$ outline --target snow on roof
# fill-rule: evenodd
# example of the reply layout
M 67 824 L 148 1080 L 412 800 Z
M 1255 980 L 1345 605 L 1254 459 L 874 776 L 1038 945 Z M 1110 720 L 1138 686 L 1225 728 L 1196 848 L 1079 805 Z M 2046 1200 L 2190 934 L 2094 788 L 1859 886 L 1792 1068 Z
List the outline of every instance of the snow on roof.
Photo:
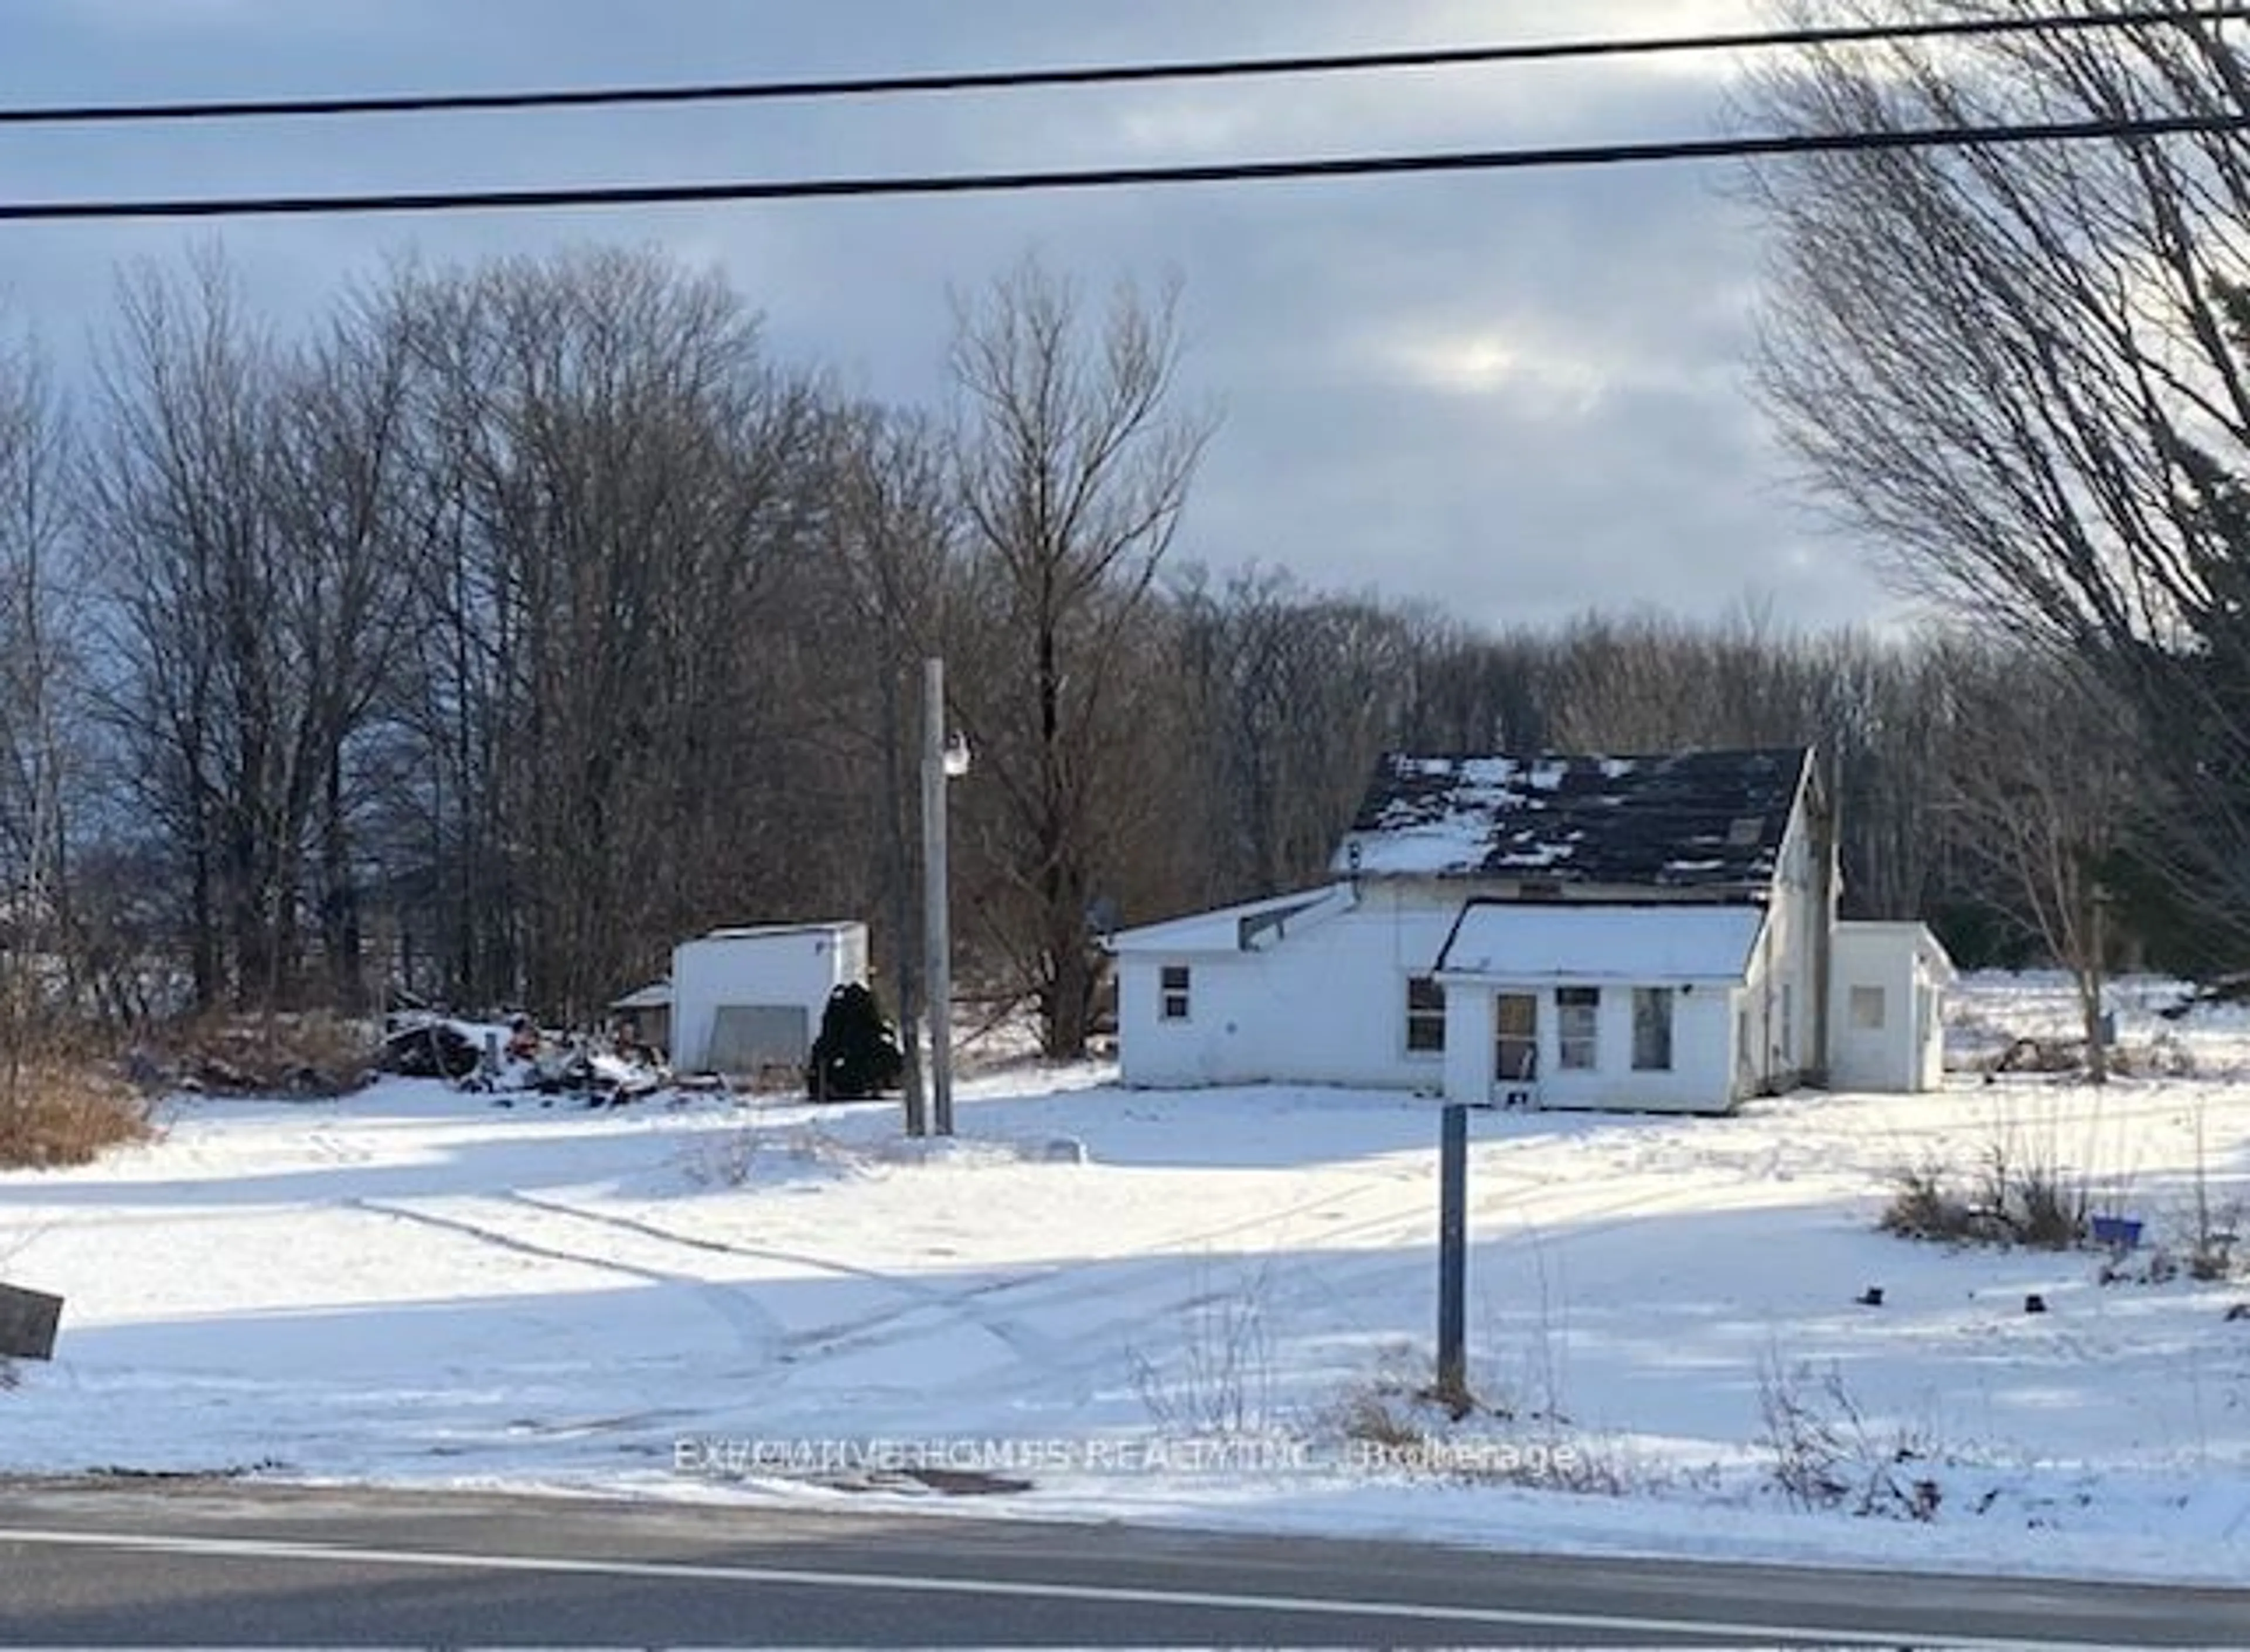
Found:
M 697 939 L 703 940 L 738 940 L 811 934 L 832 935 L 859 929 L 864 926 L 855 919 L 854 920 L 813 921 L 714 928 Z
M 1473 901 L 1465 907 L 1438 959 L 1436 972 L 1504 981 L 1628 981 L 1652 984 L 1677 981 L 1738 981 L 1745 976 L 1764 914 L 1760 907 L 1729 905 L 1585 905 Z
M 616 1010 L 636 1010 L 669 1008 L 673 1002 L 672 983 L 666 980 L 651 983 L 611 1002 L 610 1008 Z
M 1430 756 L 1393 753 L 1381 759 L 1355 821 L 1337 850 L 1330 869 L 1342 876 L 1535 877 L 1546 881 L 1668 888 L 1760 887 L 1770 882 L 1809 756 L 1801 747 L 1639 756 Z
M 1115 952 L 1226 953 L 1256 950 L 1281 939 L 1284 934 L 1353 905 L 1353 892 L 1349 885 L 1338 883 L 1116 932 L 1108 940 Z

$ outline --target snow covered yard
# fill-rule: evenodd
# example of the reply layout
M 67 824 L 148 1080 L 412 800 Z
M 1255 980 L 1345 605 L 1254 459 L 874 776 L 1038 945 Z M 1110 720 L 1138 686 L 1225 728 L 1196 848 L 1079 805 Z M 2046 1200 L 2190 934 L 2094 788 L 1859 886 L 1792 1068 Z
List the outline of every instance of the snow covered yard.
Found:
M 58 1359 L 0 1395 L 0 1472 L 193 1471 L 585 1490 L 687 1498 L 913 1497 L 927 1507 L 1404 1534 L 1505 1544 L 2240 1580 L 2250 1560 L 2250 1318 L 2227 1318 L 2250 1282 L 2147 1277 L 2150 1249 L 2236 1219 L 2250 1194 L 2250 1017 L 2226 1010 L 2166 1023 L 2157 987 L 2120 994 L 2128 1045 L 2170 1033 L 2195 1070 L 2094 1089 L 2026 1076 L 1920 1097 L 1793 1096 L 1722 1119 L 1480 1113 L 1473 1122 L 1470 1384 L 1488 1410 L 1455 1427 L 1412 1404 L 1432 1360 L 1438 1108 L 1406 1097 L 1294 1089 L 1129 1093 L 1099 1069 L 993 1074 L 963 1085 L 957 1141 L 903 1143 L 893 1108 L 693 1098 L 606 1111 L 455 1093 L 438 1083 L 394 1079 L 340 1103 L 175 1103 L 160 1140 L 79 1171 L 0 1175 L 0 1277 L 68 1298 Z M 2051 1159 L 2146 1233 L 2109 1284 L 2101 1253 L 1945 1249 L 1874 1231 L 1901 1167 L 1940 1162 L 1970 1178 L 1996 1143 L 2019 1162 Z M 2059 981 L 1981 981 L 1962 1006 L 1959 1047 L 2067 1022 Z M 948 1500 L 883 1470 L 935 1468 L 992 1495 Z M 1812 1509 L 1777 1483 L 1782 1467 L 1819 1470 L 1839 1491 Z

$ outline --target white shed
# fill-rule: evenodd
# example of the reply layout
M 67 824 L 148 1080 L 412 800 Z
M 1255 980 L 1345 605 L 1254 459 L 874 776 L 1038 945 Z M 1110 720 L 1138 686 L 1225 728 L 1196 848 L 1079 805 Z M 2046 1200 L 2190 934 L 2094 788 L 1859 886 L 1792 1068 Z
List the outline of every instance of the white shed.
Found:
M 776 1066 L 801 1066 L 806 1059 L 829 996 L 838 986 L 867 980 L 868 936 L 864 923 L 843 921 L 722 928 L 675 946 L 671 974 L 673 1060 L 677 1070 L 745 1074 Z
M 1943 992 L 1956 979 L 1954 967 L 1941 944 L 1924 925 L 1912 921 L 1845 921 L 1834 927 L 1830 1013 L 1830 1084 L 1838 1090 L 1894 1092 L 1936 1090 L 1943 1084 Z

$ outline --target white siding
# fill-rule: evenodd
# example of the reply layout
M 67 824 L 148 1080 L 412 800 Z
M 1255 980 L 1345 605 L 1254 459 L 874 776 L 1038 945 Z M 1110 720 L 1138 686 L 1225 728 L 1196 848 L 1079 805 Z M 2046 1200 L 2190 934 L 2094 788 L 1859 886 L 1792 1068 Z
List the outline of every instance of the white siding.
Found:
M 1363 886 L 1360 904 L 1273 946 L 1257 951 L 1120 951 L 1118 964 L 1121 1078 L 1133 1086 L 1188 1086 L 1282 1082 L 1440 1091 L 1446 1059 L 1437 1052 L 1410 1054 L 1406 1048 L 1406 981 L 1413 974 L 1428 973 L 1459 910 L 1460 893 L 1435 885 Z M 1191 1009 L 1185 1021 L 1164 1021 L 1159 1013 L 1158 981 L 1166 964 L 1187 966 L 1191 978 Z
M 1818 943 L 1829 915 L 1818 910 L 1817 886 L 1811 862 L 1814 849 L 1803 810 L 1798 810 L 1783 836 L 1770 909 L 1763 967 L 1753 972 L 1753 983 L 1761 999 L 1752 1018 L 1762 1040 L 1757 1070 L 1760 1087 L 1771 1093 L 1794 1087 L 1809 1070 L 1820 1066 L 1821 1054 L 1817 1049 Z
M 803 1008 L 808 1028 L 816 1032 L 830 993 L 839 985 L 866 979 L 867 938 L 865 925 L 854 923 L 776 926 L 716 933 L 680 944 L 674 950 L 672 973 L 673 1061 L 682 1071 L 701 1070 L 707 1065 L 714 1022 L 721 1006 L 785 1006 Z
M 1919 923 L 1845 923 L 1837 926 L 1831 1014 L 1832 1034 L 1832 1084 L 1837 1089 L 1889 1092 L 1933 1089 L 1943 1084 L 1942 1007 L 1944 968 L 1934 942 Z M 1854 1014 L 1854 995 L 1881 994 L 1883 1015 L 1881 1027 L 1864 1026 Z
M 1559 969 L 1560 945 L 1535 947 L 1538 959 L 1491 953 L 1489 973 L 1446 974 L 1446 1048 L 1441 1055 L 1406 1050 L 1406 981 L 1432 970 L 1465 902 L 1499 886 L 1391 877 L 1361 879 L 1356 905 L 1309 908 L 1273 945 L 1243 950 L 1234 909 L 1120 935 L 1117 952 L 1122 1077 L 1140 1087 L 1281 1082 L 1439 1091 L 1457 1100 L 1494 1101 L 1494 992 L 1523 990 L 1537 999 L 1539 1063 L 1534 1098 L 1540 1106 L 1719 1112 L 1750 1094 L 1784 1090 L 1822 1066 L 1819 948 L 1832 926 L 1804 813 L 1793 809 L 1761 927 L 1737 977 L 1667 981 L 1660 965 L 1696 926 L 1724 922 L 1708 907 L 1687 900 L 1642 962 L 1614 958 L 1597 979 L 1573 980 Z M 1639 1072 L 1632 1068 L 1632 989 L 1637 986 L 1675 988 L 1671 1070 Z M 1598 986 L 1598 1060 L 1591 1071 L 1561 1070 L 1557 988 Z M 1190 1015 L 1169 1022 L 1160 1015 L 1158 981 L 1166 964 L 1190 970 Z M 1571 904 L 1630 905 L 1664 899 L 1656 891 L 1573 889 Z M 1652 908 L 1646 916 L 1602 918 L 1592 927 L 1667 924 L 1672 915 Z M 1508 979 L 1516 967 L 1529 970 L 1521 984 Z
M 1538 1002 L 1538 1077 L 1531 1087 L 1533 1105 L 1543 1108 L 1723 1113 L 1736 1099 L 1730 1076 L 1733 1046 L 1729 1017 L 1736 994 L 1722 986 L 1705 984 L 1667 987 L 1672 994 L 1672 1064 L 1663 1070 L 1634 1068 L 1633 987 L 1600 982 L 1595 1067 L 1565 1071 L 1560 1065 L 1560 1021 L 1556 987 L 1543 983 L 1454 983 L 1450 993 L 1446 1092 L 1449 1099 L 1479 1104 L 1502 1101 L 1512 1085 L 1497 1083 L 1494 1074 L 1494 1000 L 1502 993 L 1529 992 Z

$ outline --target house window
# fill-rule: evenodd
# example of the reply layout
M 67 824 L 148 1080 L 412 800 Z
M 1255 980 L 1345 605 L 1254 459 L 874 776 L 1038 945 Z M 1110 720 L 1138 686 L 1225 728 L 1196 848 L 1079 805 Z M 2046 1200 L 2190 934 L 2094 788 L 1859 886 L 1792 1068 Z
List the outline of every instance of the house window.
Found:
M 1594 1070 L 1598 1065 L 1598 1028 L 1600 995 L 1598 987 L 1566 987 L 1556 989 L 1558 1067 L 1567 1070 Z
M 1163 965 L 1160 971 L 1160 1019 L 1168 1022 L 1185 1021 L 1189 1018 L 1191 1001 L 1191 967 L 1184 965 Z
M 1884 1028 L 1887 1017 L 1886 990 L 1879 986 L 1853 986 L 1849 993 L 1849 1012 L 1852 1027 L 1860 1030 L 1880 1031 Z
M 1673 1063 L 1674 989 L 1667 988 L 1638 988 L 1633 989 L 1633 1034 L 1632 1066 L 1635 1070 L 1648 1071 L 1671 1070 Z
M 1504 1084 L 1523 1084 L 1534 1080 L 1537 1065 L 1537 996 L 1529 993 L 1501 992 L 1494 995 L 1495 1036 L 1494 1079 Z
M 1446 1000 L 1444 986 L 1429 976 L 1413 976 L 1406 982 L 1406 1048 L 1410 1053 L 1442 1053 L 1446 1046 Z

